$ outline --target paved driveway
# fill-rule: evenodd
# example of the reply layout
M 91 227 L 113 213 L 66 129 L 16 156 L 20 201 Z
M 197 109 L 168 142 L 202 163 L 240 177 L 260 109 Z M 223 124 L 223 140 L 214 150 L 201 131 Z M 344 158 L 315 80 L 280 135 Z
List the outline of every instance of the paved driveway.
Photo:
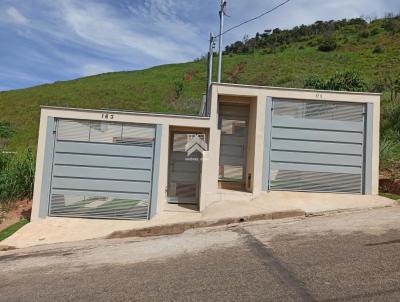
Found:
M 119 240 L 101 240 L 45 246 L 0 253 L 0 301 L 207 301 L 400 301 L 400 207 L 394 207 L 360 212 L 294 220 L 264 221 L 233 226 L 189 231 L 181 235 L 141 239 L 131 238 Z

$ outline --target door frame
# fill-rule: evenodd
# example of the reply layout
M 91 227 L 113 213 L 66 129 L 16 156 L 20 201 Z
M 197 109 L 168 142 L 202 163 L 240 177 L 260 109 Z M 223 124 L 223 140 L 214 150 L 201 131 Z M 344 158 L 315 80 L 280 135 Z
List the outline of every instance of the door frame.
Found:
M 264 137 L 263 165 L 262 186 L 262 191 L 270 191 L 270 161 L 271 141 L 272 121 L 273 99 L 271 96 L 266 98 L 265 114 Z

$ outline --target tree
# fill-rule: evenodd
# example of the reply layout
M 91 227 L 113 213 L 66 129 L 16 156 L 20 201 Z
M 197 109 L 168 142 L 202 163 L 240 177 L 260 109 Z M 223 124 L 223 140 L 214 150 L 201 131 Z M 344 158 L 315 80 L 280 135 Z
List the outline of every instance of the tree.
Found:
M 387 31 L 393 34 L 399 32 L 400 32 L 400 23 L 398 18 L 392 14 L 388 14 L 385 18 L 383 22 L 382 27 Z

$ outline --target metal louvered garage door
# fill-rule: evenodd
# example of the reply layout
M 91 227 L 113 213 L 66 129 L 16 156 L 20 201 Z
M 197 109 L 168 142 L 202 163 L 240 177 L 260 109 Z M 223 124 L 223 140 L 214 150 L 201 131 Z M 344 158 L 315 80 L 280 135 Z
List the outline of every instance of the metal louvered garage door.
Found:
M 49 216 L 56 216 L 101 218 L 124 219 L 148 219 L 150 201 L 154 151 L 155 129 L 153 125 L 141 125 L 98 121 L 70 120 L 59 119 L 57 122 L 53 161 L 50 199 Z
M 365 123 L 364 119 L 365 105 L 355 103 L 287 100 L 283 99 L 274 99 L 272 106 L 272 127 L 270 139 L 270 158 L 269 189 L 274 190 L 355 193 L 363 193 L 364 141 Z

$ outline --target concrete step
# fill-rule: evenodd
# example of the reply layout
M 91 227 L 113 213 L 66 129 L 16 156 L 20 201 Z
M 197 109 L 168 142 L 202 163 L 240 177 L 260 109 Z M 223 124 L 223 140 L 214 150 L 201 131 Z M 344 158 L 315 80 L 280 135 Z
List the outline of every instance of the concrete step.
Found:
M 216 197 L 216 201 L 249 201 L 253 199 L 254 197 L 252 193 L 248 192 L 223 189 L 219 189 L 217 192 Z
M 167 212 L 180 212 L 193 213 L 197 213 L 199 212 L 198 207 L 197 205 L 193 205 L 177 204 L 171 204 L 169 203 L 164 206 L 164 211 Z

